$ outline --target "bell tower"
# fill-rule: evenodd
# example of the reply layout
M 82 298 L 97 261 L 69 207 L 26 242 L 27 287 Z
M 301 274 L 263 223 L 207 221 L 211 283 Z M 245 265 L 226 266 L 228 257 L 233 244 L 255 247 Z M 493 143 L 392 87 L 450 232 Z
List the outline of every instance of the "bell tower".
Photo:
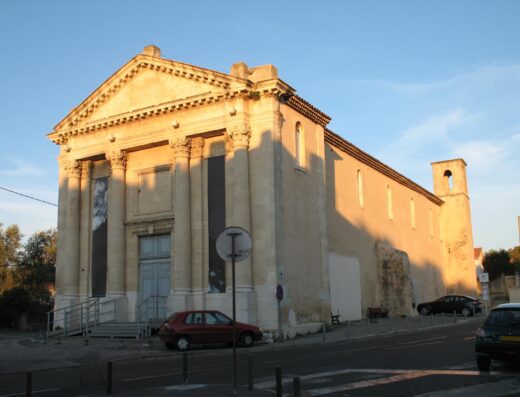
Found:
M 440 226 L 441 238 L 444 250 L 443 261 L 445 285 L 448 293 L 461 293 L 475 295 L 477 291 L 476 271 L 474 263 L 472 228 L 470 206 L 467 184 L 466 168 L 467 164 L 462 158 L 431 163 L 433 173 L 434 193 L 445 202 L 441 205 L 440 218 Z

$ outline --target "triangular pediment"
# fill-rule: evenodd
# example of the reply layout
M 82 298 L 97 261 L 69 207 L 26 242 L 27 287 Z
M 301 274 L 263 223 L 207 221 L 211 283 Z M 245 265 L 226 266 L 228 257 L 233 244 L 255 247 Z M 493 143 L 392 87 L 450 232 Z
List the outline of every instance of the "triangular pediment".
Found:
M 218 72 L 160 58 L 139 54 L 115 73 L 78 106 L 74 109 L 55 127 L 55 131 L 61 131 L 79 128 L 141 110 L 154 109 L 161 105 L 172 104 L 191 99 L 200 99 L 217 94 L 244 89 L 248 87 L 248 81 Z

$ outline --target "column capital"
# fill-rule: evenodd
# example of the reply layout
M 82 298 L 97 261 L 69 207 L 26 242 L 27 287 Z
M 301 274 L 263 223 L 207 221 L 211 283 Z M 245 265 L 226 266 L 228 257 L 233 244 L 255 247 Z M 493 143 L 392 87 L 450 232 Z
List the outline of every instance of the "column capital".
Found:
M 126 152 L 119 150 L 113 150 L 115 151 L 107 152 L 105 155 L 106 158 L 110 163 L 112 169 L 124 169 L 126 168 L 127 158 Z
M 81 174 L 81 162 L 76 160 L 72 160 L 67 163 L 66 168 L 69 177 L 75 177 L 79 178 Z
M 93 164 L 91 160 L 81 161 L 81 176 L 83 179 L 87 179 L 90 178 L 91 174 L 92 166 Z
M 191 158 L 199 158 L 203 156 L 203 153 L 205 141 L 203 137 L 197 137 L 191 139 L 191 148 L 190 155 L 191 153 Z
M 235 124 L 228 133 L 232 140 L 234 149 L 241 148 L 248 148 L 251 135 L 250 126 L 246 123 L 239 124 Z
M 170 141 L 170 146 L 173 150 L 176 158 L 189 158 L 190 154 L 191 140 L 190 138 L 182 137 L 171 140 Z

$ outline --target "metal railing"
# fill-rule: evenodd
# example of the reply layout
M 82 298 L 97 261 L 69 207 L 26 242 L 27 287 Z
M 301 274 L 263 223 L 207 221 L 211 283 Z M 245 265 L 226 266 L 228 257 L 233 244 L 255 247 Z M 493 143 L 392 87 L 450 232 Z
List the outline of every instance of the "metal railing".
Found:
M 58 335 L 66 336 L 73 334 L 81 334 L 88 335 L 90 329 L 98 326 L 102 323 L 116 320 L 117 307 L 115 298 L 90 298 L 85 301 L 55 310 L 47 312 L 47 326 L 46 333 L 47 337 Z
M 166 307 L 167 297 L 158 295 L 149 295 L 145 300 L 137 303 L 136 311 L 138 334 L 140 336 L 149 336 L 152 327 L 159 321 L 163 321 L 166 317 Z M 143 329 L 144 333 L 141 332 Z

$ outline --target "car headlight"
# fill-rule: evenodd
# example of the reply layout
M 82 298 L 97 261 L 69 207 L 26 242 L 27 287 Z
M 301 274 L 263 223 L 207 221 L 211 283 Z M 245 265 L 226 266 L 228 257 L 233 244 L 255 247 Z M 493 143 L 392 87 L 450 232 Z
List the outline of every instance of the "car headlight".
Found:
M 476 336 L 481 337 L 485 337 L 486 335 L 486 333 L 484 329 L 480 328 L 479 328 L 476 333 Z

